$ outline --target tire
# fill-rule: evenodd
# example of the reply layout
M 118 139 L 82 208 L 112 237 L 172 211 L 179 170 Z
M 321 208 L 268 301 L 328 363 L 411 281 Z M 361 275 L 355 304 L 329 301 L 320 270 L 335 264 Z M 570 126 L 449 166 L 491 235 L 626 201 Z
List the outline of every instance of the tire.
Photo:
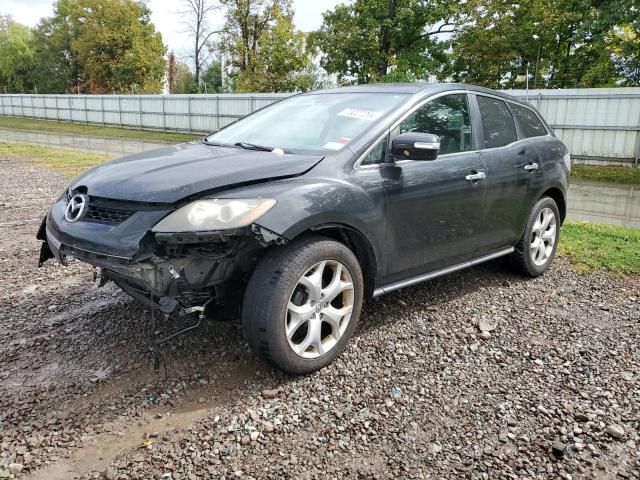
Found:
M 255 354 L 271 365 L 291 374 L 305 374 L 321 369 L 333 361 L 344 349 L 357 325 L 363 301 L 363 277 L 360 265 L 352 251 L 342 243 L 320 236 L 308 236 L 271 252 L 258 265 L 247 286 L 242 309 L 242 323 L 245 336 Z M 333 300 L 327 300 L 337 291 L 341 291 Z
M 515 246 L 515 251 L 512 255 L 512 262 L 517 271 L 532 277 L 536 277 L 544 273 L 550 266 L 555 256 L 558 244 L 560 231 L 560 214 L 556 203 L 551 197 L 542 197 L 533 207 L 529 216 L 523 235 Z M 549 214 L 553 215 L 546 228 L 543 229 Z M 539 239 L 538 248 L 534 246 L 535 239 Z

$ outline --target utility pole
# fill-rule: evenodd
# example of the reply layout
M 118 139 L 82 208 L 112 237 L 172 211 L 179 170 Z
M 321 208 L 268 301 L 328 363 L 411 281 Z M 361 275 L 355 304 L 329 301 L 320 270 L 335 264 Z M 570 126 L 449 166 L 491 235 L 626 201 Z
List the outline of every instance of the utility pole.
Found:
M 534 89 L 538 88 L 537 87 L 538 70 L 540 57 L 541 53 L 541 44 L 540 37 L 537 35 L 533 35 L 533 38 L 538 41 L 538 47 L 536 61 L 534 73 Z

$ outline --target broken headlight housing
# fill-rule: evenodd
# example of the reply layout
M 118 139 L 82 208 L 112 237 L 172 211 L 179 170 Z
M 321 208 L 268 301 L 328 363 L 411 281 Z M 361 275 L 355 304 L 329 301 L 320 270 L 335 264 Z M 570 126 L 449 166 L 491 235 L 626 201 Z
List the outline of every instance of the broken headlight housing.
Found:
M 276 204 L 276 200 L 265 198 L 255 199 L 208 199 L 198 200 L 184 206 L 162 219 L 152 230 L 154 232 L 167 233 L 207 231 L 234 229 L 246 226 L 254 222 L 268 211 Z

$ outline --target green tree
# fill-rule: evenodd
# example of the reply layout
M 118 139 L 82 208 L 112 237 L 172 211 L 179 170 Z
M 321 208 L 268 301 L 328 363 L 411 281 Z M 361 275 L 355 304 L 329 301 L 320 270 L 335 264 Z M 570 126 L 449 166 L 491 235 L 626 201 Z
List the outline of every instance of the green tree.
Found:
M 270 92 L 303 91 L 312 88 L 312 83 L 308 71 L 311 61 L 305 49 L 305 35 L 294 28 L 291 0 L 223 0 L 227 10 L 227 17 L 221 49 L 230 59 L 232 80 L 236 91 Z
M 427 79 L 431 75 L 437 75 L 446 60 L 445 51 L 446 45 L 441 35 L 455 31 L 453 16 L 457 3 L 452 0 L 356 0 L 350 4 L 340 4 L 335 9 L 324 14 L 321 29 L 310 34 L 309 43 L 320 56 L 320 64 L 329 73 L 336 74 L 342 83 L 366 83 L 374 81 Z
M 625 25 L 611 33 L 609 38 L 611 51 L 613 52 L 613 57 L 617 73 L 622 77 L 620 84 L 624 86 L 640 86 L 640 28 L 632 25 Z
M 0 77 L 1 87 L 9 92 L 23 92 L 30 91 L 33 87 L 33 72 L 36 66 L 34 56 L 34 49 L 33 34 L 29 28 L 19 23 L 13 21 L 8 17 L 0 17 Z
M 175 64 L 175 76 L 173 90 L 169 93 L 180 94 L 190 94 L 198 92 L 197 86 L 195 82 L 195 78 L 188 65 L 182 62 L 177 61 Z
M 84 88 L 92 93 L 119 92 L 153 93 L 162 91 L 162 83 L 165 73 L 166 62 L 164 56 L 166 49 L 162 42 L 161 35 L 150 21 L 150 12 L 144 3 L 131 0 L 71 0 L 70 5 L 71 22 L 77 35 L 70 43 L 85 73 Z
M 64 93 L 70 91 L 76 91 L 82 76 L 81 66 L 77 56 L 72 49 L 72 39 L 78 35 L 72 29 L 70 13 L 70 5 L 74 0 L 59 0 L 54 6 L 54 13 L 52 17 L 42 19 L 34 30 L 34 41 L 36 62 L 38 66 L 34 73 L 34 81 L 39 92 L 54 93 Z
M 621 76 L 619 84 L 629 86 L 640 86 L 640 4 L 635 0 L 592 0 L 597 10 L 596 29 L 602 32 L 607 51 L 611 52 L 617 75 Z
M 200 89 L 200 93 L 219 93 L 223 91 L 222 78 L 222 66 L 220 61 L 214 61 L 207 67 L 202 76 Z
M 463 25 L 451 40 L 452 49 L 451 62 L 447 73 L 455 80 L 483 85 L 494 88 L 519 87 L 524 85 L 517 79 L 528 71 L 532 77 L 529 86 L 555 88 L 615 86 L 623 81 L 624 62 L 634 55 L 633 41 L 621 34 L 624 26 L 630 27 L 634 0 L 607 0 L 598 7 L 599 0 L 524 0 L 515 3 L 507 0 L 468 0 L 458 14 L 465 16 Z M 616 53 L 620 59 L 616 66 Z
M 166 61 L 164 55 L 166 51 L 161 36 L 150 21 L 150 12 L 145 3 L 134 0 L 57 0 L 52 17 L 42 19 L 34 31 L 35 56 L 38 67 L 34 73 L 34 82 L 40 92 L 51 92 L 80 91 L 89 93 L 162 92 Z

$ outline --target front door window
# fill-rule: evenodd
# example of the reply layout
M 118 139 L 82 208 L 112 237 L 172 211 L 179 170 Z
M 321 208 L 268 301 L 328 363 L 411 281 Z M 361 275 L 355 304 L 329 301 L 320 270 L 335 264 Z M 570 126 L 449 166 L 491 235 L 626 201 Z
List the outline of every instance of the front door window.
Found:
M 469 107 L 466 94 L 450 94 L 430 101 L 418 109 L 401 122 L 398 133 L 417 132 L 434 134 L 440 136 L 440 155 L 469 151 L 473 149 L 472 138 L 472 128 Z

